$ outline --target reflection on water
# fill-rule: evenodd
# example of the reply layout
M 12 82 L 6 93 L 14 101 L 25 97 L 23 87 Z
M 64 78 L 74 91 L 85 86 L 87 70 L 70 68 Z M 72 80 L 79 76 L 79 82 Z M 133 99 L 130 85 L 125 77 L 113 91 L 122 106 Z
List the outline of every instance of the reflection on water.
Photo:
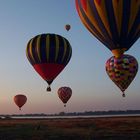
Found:
M 14 119 L 18 118 L 22 118 L 20 119 L 25 118 L 26 119 L 27 118 L 28 119 L 32 118 L 30 119 L 48 119 L 46 118 L 50 119 L 53 118 L 51 119 L 56 118 L 92 118 L 107 117 L 119 117 L 123 116 L 121 117 L 126 116 L 140 116 L 140 114 L 120 114 L 116 115 L 91 115 L 85 116 L 83 115 L 79 116 L 81 115 L 77 116 L 13 116 L 10 118 L 16 118 Z

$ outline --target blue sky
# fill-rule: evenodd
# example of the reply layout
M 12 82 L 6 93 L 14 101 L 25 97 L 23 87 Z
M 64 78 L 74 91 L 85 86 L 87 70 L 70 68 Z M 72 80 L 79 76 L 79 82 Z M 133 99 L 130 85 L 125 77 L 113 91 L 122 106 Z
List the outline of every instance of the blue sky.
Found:
M 81 111 L 112 110 L 135 109 L 140 109 L 139 98 L 140 100 L 140 85 L 139 87 L 140 79 L 140 73 L 139 70 L 134 80 L 126 91 L 126 98 L 122 98 L 121 92 L 118 88 L 109 78 L 105 70 L 105 63 L 112 55 L 110 51 L 91 34 L 89 32 L 82 24 L 75 8 L 75 0 L 26 0 L 22 1 L 16 0 L 8 1 L 10 0 L 1 0 L 0 9 L 0 59 L 0 114 L 29 113 L 57 113 L 62 111 L 69 112 Z M 52 85 L 52 92 L 47 94 L 46 90 L 47 84 L 34 70 L 28 61 L 25 52 L 28 41 L 33 37 L 42 33 L 54 33 L 59 34 L 67 38 L 72 46 L 73 52 L 72 57 L 69 63 L 59 76 L 55 80 Z M 58 88 L 62 86 L 68 86 L 72 88 L 73 94 L 65 109 L 62 103 L 58 97 L 57 92 Z M 17 94 L 25 94 L 28 99 L 21 112 L 19 112 L 17 107 L 13 101 L 13 97 Z M 127 53 L 135 57 L 139 64 L 140 60 L 140 40 L 137 41 Z M 67 23 L 71 25 L 71 30 L 68 32 L 63 28 Z

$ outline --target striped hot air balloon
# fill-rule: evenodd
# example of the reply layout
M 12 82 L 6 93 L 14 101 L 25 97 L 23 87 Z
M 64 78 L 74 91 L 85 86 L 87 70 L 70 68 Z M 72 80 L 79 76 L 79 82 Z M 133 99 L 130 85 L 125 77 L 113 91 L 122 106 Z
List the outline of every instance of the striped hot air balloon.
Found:
M 72 55 L 72 49 L 70 44 L 68 40 L 65 38 L 59 35 L 55 34 L 51 34 L 47 33 L 49 34 L 41 34 L 34 37 L 28 42 L 26 50 L 26 55 L 29 61 L 38 74 L 47 82 L 49 86 L 48 85 L 47 91 L 51 91 L 50 85 L 57 76 L 63 70 L 70 60 Z
M 117 57 L 120 57 L 124 52 L 125 51 L 129 49 L 140 36 L 140 0 L 75 0 L 76 4 L 76 8 L 78 12 L 80 18 L 82 22 L 89 31 L 99 40 L 110 50 L 111 50 L 113 54 Z
M 70 87 L 62 87 L 58 89 L 58 96 L 63 103 L 64 103 L 64 107 L 66 107 L 66 104 L 70 98 L 72 94 L 72 91 Z

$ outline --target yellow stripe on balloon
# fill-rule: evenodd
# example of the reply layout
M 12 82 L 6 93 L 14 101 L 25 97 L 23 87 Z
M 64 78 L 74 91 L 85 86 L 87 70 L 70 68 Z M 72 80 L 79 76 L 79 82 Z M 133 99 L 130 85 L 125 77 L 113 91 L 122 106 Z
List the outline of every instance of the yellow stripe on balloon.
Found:
M 55 63 L 57 61 L 59 50 L 59 40 L 57 36 L 55 34 L 55 40 L 56 44 L 55 51 Z
M 40 34 L 37 38 L 37 55 L 40 62 L 41 62 L 41 58 L 40 49 L 40 42 L 41 36 Z
M 26 55 L 29 61 L 29 59 L 30 59 L 28 54 L 29 52 L 29 45 L 28 43 L 26 50 Z
M 31 56 L 32 61 L 35 63 L 36 62 L 34 57 L 33 54 L 32 50 L 33 44 L 32 46 L 33 40 L 34 39 L 32 39 L 29 44 L 29 52 Z
M 107 17 L 107 14 L 105 6 L 105 0 L 100 1 L 100 5 L 96 0 L 94 0 L 96 8 L 101 19 L 101 20 L 103 23 L 105 27 L 105 28 L 107 31 L 110 37 L 111 39 L 112 37 L 112 33 L 111 35 L 109 23 L 106 17 Z
M 70 48 L 69 53 L 69 54 L 67 58 L 66 62 L 68 62 L 72 53 L 72 50 Z
M 87 3 L 87 13 L 89 14 L 86 15 L 92 24 L 101 35 L 103 36 L 105 35 L 101 32 L 103 31 L 101 30 L 97 21 L 95 18 L 94 13 L 91 8 L 89 3 Z M 87 0 L 87 2 L 88 2 L 88 1 Z M 90 27 L 89 26 L 89 28 L 90 28 Z
M 78 12 L 81 19 L 83 23 L 86 27 L 95 37 L 97 37 L 99 40 L 101 40 L 102 42 L 105 42 L 105 38 L 102 33 L 101 30 L 98 28 L 98 25 L 95 27 L 97 31 L 97 29 L 100 35 L 100 36 L 102 36 L 103 39 L 101 39 L 101 37 L 99 37 L 99 35 L 97 35 L 97 33 L 89 25 L 87 22 L 84 18 L 78 7 Z M 93 22 L 93 19 L 91 19 L 92 20 L 91 22 L 92 22 L 93 26 L 95 25 L 96 19 L 95 22 Z M 93 16 L 92 18 L 94 18 Z M 98 29 L 97 28 L 98 28 Z M 99 29 L 99 30 L 98 29 Z
M 61 61 L 62 63 L 64 59 L 66 54 L 67 46 L 66 40 L 63 38 L 64 45 L 64 49 L 63 56 Z
M 123 0 L 117 0 L 119 1 L 115 0 L 112 0 L 113 4 L 114 11 L 116 23 L 119 36 L 120 36 L 121 32 L 122 20 L 123 4 Z
M 131 0 L 131 4 L 130 13 L 129 23 L 128 32 L 129 33 L 134 22 L 139 10 L 140 6 L 140 0 Z
M 82 22 L 83 22 L 84 25 L 86 26 L 88 29 L 92 33 L 92 29 L 89 26 L 86 20 L 84 18 L 78 6 L 78 13 L 80 18 L 80 17 Z M 86 13 L 85 14 L 86 14 Z M 86 15 L 87 16 L 87 15 Z
M 46 37 L 46 58 L 48 62 L 49 60 L 49 56 L 50 44 L 50 36 L 48 34 Z

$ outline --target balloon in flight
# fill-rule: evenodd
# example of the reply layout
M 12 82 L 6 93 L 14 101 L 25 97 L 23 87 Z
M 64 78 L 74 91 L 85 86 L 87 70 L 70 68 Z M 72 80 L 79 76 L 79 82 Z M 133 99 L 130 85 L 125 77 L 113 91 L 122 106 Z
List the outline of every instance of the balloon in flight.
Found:
M 25 95 L 19 94 L 15 96 L 14 95 L 14 100 L 15 104 L 19 107 L 19 110 L 21 110 L 21 107 L 26 103 L 27 99 L 27 97 Z
M 64 107 L 66 107 L 66 104 L 70 98 L 72 94 L 72 89 L 69 87 L 61 87 L 60 89 L 59 87 L 57 94 L 58 92 L 58 96 L 63 103 L 64 103 Z
M 110 50 L 111 50 L 113 54 L 117 57 L 120 57 L 123 53 L 129 49 L 140 36 L 140 0 L 75 0 L 76 6 L 77 11 L 82 22 L 89 31 L 99 40 Z
M 68 40 L 65 38 L 61 36 L 56 34 L 52 34 L 48 33 L 49 34 L 41 34 L 34 37 L 28 42 L 26 50 L 26 55 L 29 61 L 35 70 L 48 84 L 48 86 L 47 91 L 51 91 L 51 90 L 50 86 L 53 81 L 65 67 L 67 65 L 71 58 L 72 54 L 72 49 L 70 44 Z
M 66 23 L 65 28 L 68 32 L 71 28 L 72 27 L 68 24 L 67 25 Z
M 137 61 L 133 56 L 124 54 L 125 55 L 123 55 L 119 58 L 117 58 L 113 56 L 107 60 L 106 65 L 106 71 L 111 80 L 119 87 L 123 94 L 121 95 L 124 97 L 125 97 L 125 93 L 124 92 L 128 87 L 131 83 L 135 77 L 137 73 L 138 69 L 138 65 Z

